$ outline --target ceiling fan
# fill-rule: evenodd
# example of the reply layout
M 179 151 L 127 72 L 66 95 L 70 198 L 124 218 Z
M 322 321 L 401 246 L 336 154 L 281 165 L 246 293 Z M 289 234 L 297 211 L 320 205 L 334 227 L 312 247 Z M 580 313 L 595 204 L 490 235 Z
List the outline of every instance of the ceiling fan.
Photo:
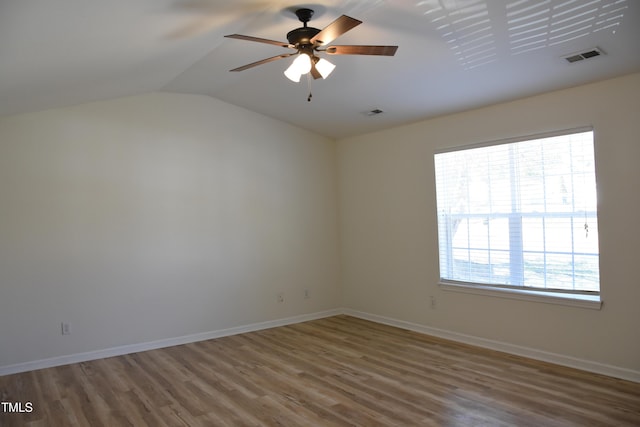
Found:
M 295 50 L 295 52 L 278 55 L 232 69 L 231 72 L 238 72 L 277 60 L 297 55 L 296 58 L 285 72 L 285 76 L 295 82 L 299 82 L 302 75 L 309 73 L 314 79 L 327 78 L 336 66 L 325 59 L 318 56 L 320 52 L 332 55 L 371 55 L 394 56 L 398 46 L 363 45 L 342 45 L 326 46 L 338 37 L 362 23 L 362 21 L 343 15 L 321 30 L 307 25 L 314 13 L 313 9 L 301 8 L 294 12 L 299 20 L 303 23 L 303 27 L 296 28 L 287 34 L 288 43 L 267 39 L 237 34 L 228 35 L 224 37 L 275 45 Z

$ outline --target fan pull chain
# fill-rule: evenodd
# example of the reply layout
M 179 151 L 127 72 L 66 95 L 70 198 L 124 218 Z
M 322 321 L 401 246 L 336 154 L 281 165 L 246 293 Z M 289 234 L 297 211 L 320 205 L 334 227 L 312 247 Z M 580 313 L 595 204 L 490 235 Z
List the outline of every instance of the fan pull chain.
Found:
M 311 102 L 312 95 L 311 90 L 311 73 L 307 73 L 307 81 L 308 85 L 309 93 L 307 100 L 309 102 Z
M 585 234 L 585 238 L 588 238 L 589 232 L 589 227 L 587 215 L 586 210 L 586 206 L 585 209 L 585 222 L 584 226 Z

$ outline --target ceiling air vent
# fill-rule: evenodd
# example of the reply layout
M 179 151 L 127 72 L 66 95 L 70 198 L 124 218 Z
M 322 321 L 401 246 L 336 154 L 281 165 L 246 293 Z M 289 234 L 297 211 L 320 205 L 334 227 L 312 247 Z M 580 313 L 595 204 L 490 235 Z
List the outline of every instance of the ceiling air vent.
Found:
M 578 53 L 571 54 L 563 57 L 568 63 L 573 63 L 603 55 L 604 53 L 602 50 L 596 47 L 586 51 Z
M 384 111 L 378 108 L 365 112 L 364 114 L 368 116 L 373 116 L 378 115 L 384 113 Z

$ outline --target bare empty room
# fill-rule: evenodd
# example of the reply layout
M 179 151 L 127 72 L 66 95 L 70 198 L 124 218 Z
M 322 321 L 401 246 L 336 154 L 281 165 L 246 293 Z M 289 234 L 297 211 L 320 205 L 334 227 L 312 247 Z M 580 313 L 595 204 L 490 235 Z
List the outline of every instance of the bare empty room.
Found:
M 319 1 L 312 4 L 289 1 L 148 0 L 99 2 L 2 1 L 0 13 L 0 426 L 236 426 L 240 425 L 529 426 L 640 426 L 640 288 L 638 284 L 640 117 L 640 3 L 632 0 L 535 0 Z

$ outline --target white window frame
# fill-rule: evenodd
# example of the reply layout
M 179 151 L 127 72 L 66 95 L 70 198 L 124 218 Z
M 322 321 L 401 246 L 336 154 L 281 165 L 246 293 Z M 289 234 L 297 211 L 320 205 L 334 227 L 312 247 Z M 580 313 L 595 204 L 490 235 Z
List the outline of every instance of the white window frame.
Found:
M 556 304 L 599 310 L 602 305 L 601 292 L 593 293 L 568 292 L 566 291 L 514 286 L 508 286 L 480 283 L 465 282 L 441 278 L 444 274 L 439 274 L 440 278 L 439 285 L 441 290 L 504 298 Z M 513 143 L 584 132 L 594 131 L 591 126 L 571 129 L 493 141 L 438 150 L 434 154 L 434 159 L 436 154 Z M 594 150 L 595 148 L 595 131 L 594 133 Z M 443 263 L 439 262 L 439 270 Z

